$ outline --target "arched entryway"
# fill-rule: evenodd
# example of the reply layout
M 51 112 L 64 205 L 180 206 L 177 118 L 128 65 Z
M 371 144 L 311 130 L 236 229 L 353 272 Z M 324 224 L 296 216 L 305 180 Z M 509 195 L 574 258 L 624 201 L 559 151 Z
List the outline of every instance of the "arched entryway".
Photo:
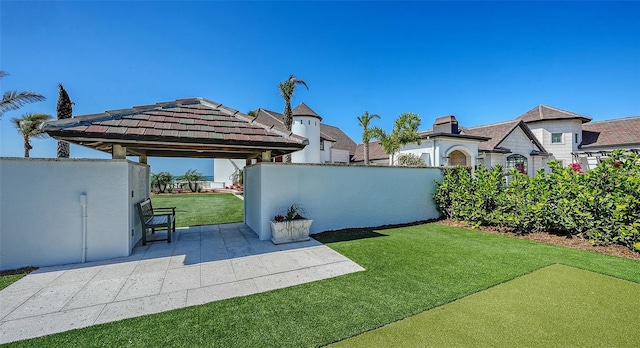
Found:
M 452 166 L 458 166 L 456 165 L 465 166 L 469 166 L 468 156 L 461 151 L 457 150 L 453 150 L 449 155 L 449 165 Z

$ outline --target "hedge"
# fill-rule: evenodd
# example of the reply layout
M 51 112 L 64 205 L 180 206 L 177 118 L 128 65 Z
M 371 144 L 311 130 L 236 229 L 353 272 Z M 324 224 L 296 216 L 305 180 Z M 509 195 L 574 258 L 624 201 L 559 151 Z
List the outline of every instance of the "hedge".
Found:
M 578 163 L 564 168 L 556 161 L 549 161 L 550 173 L 541 168 L 533 177 L 518 173 L 515 169 L 505 171 L 499 164 L 491 168 L 480 166 L 473 172 L 463 167 L 446 168 L 442 181 L 436 182 L 437 188 L 434 198 L 441 213 L 447 218 L 468 221 L 475 225 L 489 225 L 510 227 L 521 233 L 544 231 L 561 234 L 578 235 L 589 239 L 593 244 L 604 245 L 614 243 L 640 250 L 640 154 L 626 154 L 621 150 L 616 150 L 594 168 L 583 173 Z

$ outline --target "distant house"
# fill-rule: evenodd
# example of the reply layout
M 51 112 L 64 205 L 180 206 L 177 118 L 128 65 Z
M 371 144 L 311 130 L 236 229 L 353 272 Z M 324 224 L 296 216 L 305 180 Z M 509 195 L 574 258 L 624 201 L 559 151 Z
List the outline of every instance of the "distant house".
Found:
M 339 128 L 334 126 L 321 123 L 322 117 L 304 103 L 300 103 L 292 112 L 293 116 L 292 133 L 307 138 L 310 142 L 305 148 L 292 154 L 292 163 L 335 163 L 350 164 L 357 147 L 356 143 Z M 241 169 L 246 165 L 246 160 L 214 159 L 214 180 L 226 186 L 231 185 Z M 287 132 L 284 122 L 284 114 L 260 108 L 254 111 L 254 120 L 283 132 Z M 281 162 L 283 157 L 279 156 L 271 159 L 276 162 Z
M 619 148 L 634 152 L 640 151 L 640 116 L 591 123 L 591 118 L 571 112 L 544 105 L 539 105 L 513 120 L 509 121 L 473 127 L 465 127 L 459 126 L 455 116 L 447 116 L 436 119 L 431 130 L 420 132 L 422 140 L 420 145 L 410 144 L 401 149 L 398 153 L 411 153 L 422 158 L 428 166 L 452 166 L 459 165 L 476 166 L 479 162 L 488 167 L 499 164 L 507 168 L 514 168 L 523 173 L 532 175 L 541 168 L 548 169 L 548 160 L 557 160 L 565 166 L 571 163 L 581 163 L 584 169 L 592 168 L 612 150 Z M 370 142 L 370 159 L 373 164 L 389 165 L 389 157 L 383 150 L 379 142 Z M 355 163 L 363 163 L 363 145 L 359 144 L 353 159 Z

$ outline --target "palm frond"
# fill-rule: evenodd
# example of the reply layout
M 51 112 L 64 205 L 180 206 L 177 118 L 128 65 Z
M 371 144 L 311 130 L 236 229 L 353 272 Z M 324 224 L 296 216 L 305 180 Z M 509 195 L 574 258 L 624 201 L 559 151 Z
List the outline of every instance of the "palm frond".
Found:
M 28 91 L 8 91 L 3 94 L 2 99 L 0 102 L 0 114 L 7 111 L 19 109 L 23 104 L 41 101 L 43 101 L 47 98 L 37 93 Z

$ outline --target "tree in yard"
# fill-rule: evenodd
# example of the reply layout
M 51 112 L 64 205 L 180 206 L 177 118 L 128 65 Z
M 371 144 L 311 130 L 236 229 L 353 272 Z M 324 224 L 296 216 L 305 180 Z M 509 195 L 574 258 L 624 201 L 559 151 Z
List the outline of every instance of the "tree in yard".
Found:
M 51 119 L 51 116 L 47 114 L 37 113 L 26 113 L 20 118 L 12 118 L 11 121 L 15 126 L 24 139 L 24 157 L 29 157 L 29 153 L 32 148 L 30 141 L 30 138 L 43 138 L 47 137 L 47 134 L 41 131 L 40 128 L 41 124 L 46 121 Z
M 2 98 L 0 102 L 0 119 L 4 112 L 18 109 L 23 105 L 27 103 L 42 101 L 46 99 L 45 97 L 37 93 L 28 91 L 8 91 L 3 93 Z M 0 70 L 0 79 L 9 74 L 4 71 Z
M 56 108 L 58 120 L 72 118 L 72 106 L 73 104 L 70 99 L 68 94 L 64 88 L 62 84 L 59 84 L 59 94 L 57 102 L 57 108 Z M 62 141 L 58 141 L 57 146 L 57 158 L 69 158 L 70 154 L 70 146 L 68 142 Z
M 389 135 L 381 127 L 374 127 L 370 129 L 372 139 L 379 139 L 385 153 L 391 156 L 391 165 L 395 165 L 395 153 L 405 145 L 412 143 L 420 144 L 420 137 L 418 130 L 421 120 L 419 115 L 412 113 L 402 113 L 395 121 L 393 130 Z
M 357 117 L 359 124 L 363 129 L 362 141 L 364 146 L 363 151 L 364 149 L 364 164 L 369 166 L 369 143 L 372 139 L 372 135 L 369 126 L 371 120 L 376 119 L 380 119 L 380 116 L 376 114 L 369 115 L 367 111 L 361 116 Z
M 174 179 L 173 175 L 167 172 L 162 172 L 155 174 L 151 173 L 151 186 L 154 187 L 154 186 L 158 188 L 159 193 L 163 193 L 166 191 L 168 184 L 169 186 Z
M 293 118 L 291 105 L 291 101 L 294 92 L 297 85 L 304 85 L 308 89 L 306 82 L 298 78 L 291 74 L 289 78 L 279 83 L 278 86 L 280 93 L 285 102 L 284 115 L 284 120 L 285 126 L 288 131 L 291 131 L 292 127 Z M 283 161 L 286 163 L 291 163 L 291 154 L 284 155 Z
M 186 180 L 188 184 L 190 191 L 195 192 L 199 191 L 198 190 L 199 182 L 204 181 L 204 178 L 202 174 L 196 171 L 198 170 L 195 169 L 190 169 L 183 175 L 182 179 Z

